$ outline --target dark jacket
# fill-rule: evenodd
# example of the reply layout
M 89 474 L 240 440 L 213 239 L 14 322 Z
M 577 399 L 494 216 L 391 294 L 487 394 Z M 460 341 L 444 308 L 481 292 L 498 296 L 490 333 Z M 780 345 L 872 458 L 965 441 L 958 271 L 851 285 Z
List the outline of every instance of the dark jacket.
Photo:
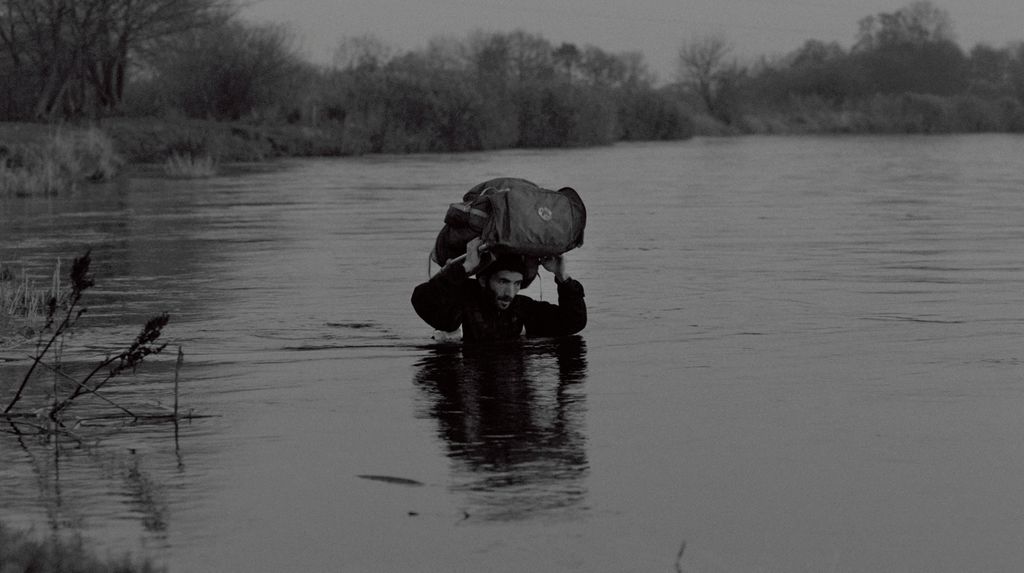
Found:
M 468 277 L 462 265 L 457 263 L 448 265 L 428 281 L 417 286 L 412 294 L 412 303 L 418 315 L 435 329 L 451 332 L 462 326 L 464 341 L 493 341 L 519 338 L 525 329 L 526 336 L 535 337 L 567 336 L 578 332 L 586 326 L 587 317 L 583 286 L 571 278 L 557 285 L 558 305 L 517 295 L 506 310 L 499 310 L 490 299 L 486 290 L 475 278 Z

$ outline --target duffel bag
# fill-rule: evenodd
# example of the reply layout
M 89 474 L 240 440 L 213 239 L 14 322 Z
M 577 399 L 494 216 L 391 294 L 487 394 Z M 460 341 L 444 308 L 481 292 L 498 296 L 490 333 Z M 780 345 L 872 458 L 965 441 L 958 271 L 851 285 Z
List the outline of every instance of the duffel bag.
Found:
M 560 255 L 581 245 L 586 221 L 586 211 L 582 200 L 574 189 L 566 187 L 553 191 L 537 187 L 533 189 L 522 189 L 489 195 L 490 215 L 480 235 L 483 241 L 496 253 L 510 253 L 539 258 Z
M 511 253 L 533 258 L 540 258 L 561 254 L 582 245 L 586 218 L 586 210 L 582 200 L 574 189 L 567 187 L 554 191 L 542 188 L 524 179 L 506 177 L 489 180 L 474 186 L 464 195 L 462 203 L 451 204 L 445 216 L 445 225 L 437 237 L 431 257 L 435 263 L 443 264 L 466 253 L 466 243 L 479 235 L 495 254 Z

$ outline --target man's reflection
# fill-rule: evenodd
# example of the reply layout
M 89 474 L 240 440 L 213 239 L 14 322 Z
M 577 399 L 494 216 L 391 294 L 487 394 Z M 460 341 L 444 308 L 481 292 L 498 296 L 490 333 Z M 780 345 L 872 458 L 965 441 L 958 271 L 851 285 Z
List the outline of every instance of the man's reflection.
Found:
M 586 346 L 578 336 L 560 339 L 531 341 L 496 347 L 435 347 L 419 362 L 415 381 L 424 392 L 424 413 L 437 420 L 440 437 L 444 440 L 452 460 L 454 489 L 467 493 L 471 519 L 510 520 L 580 509 L 585 496 L 584 480 L 587 468 L 583 428 L 584 406 L 582 384 L 586 376 Z

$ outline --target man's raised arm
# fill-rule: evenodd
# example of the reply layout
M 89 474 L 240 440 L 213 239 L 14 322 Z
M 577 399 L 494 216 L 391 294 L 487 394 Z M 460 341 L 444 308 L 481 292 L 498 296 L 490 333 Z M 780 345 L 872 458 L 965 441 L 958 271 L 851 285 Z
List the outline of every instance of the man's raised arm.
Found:
M 462 312 L 466 294 L 465 289 L 466 277 L 481 265 L 481 252 L 487 251 L 480 239 L 476 238 L 468 243 L 466 256 L 448 262 L 434 277 L 416 287 L 412 296 L 412 304 L 418 315 L 433 328 L 448 332 L 456 330 L 462 324 Z

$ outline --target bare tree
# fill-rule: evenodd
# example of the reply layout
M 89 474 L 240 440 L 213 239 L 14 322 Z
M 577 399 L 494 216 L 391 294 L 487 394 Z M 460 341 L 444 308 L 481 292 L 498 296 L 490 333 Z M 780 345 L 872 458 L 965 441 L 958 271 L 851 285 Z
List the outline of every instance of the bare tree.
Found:
M 157 48 L 164 39 L 178 35 L 193 29 L 207 27 L 228 17 L 231 8 L 225 0 L 93 0 L 101 7 L 90 37 L 85 38 L 85 45 L 92 47 L 91 65 L 89 71 L 89 79 L 94 87 L 99 106 L 103 109 L 116 109 L 123 99 L 127 73 L 133 56 L 142 55 Z
M 214 27 L 198 30 L 187 35 L 161 65 L 161 71 L 169 98 L 190 116 L 235 120 L 255 112 L 264 111 L 284 102 L 288 105 L 299 105 L 292 87 L 302 73 L 302 66 L 293 48 L 293 36 L 286 27 L 274 24 L 252 25 L 230 21 Z
M 607 87 L 614 87 L 622 85 L 627 73 L 627 68 L 624 60 L 595 46 L 586 46 L 581 56 L 579 68 L 585 80 L 594 86 Z
M 556 67 L 567 81 L 573 81 L 582 57 L 579 49 L 575 44 L 569 43 L 563 43 L 551 53 Z
M 918 46 L 943 42 L 954 42 L 953 24 L 949 13 L 926 0 L 918 0 L 892 13 L 882 13 L 860 19 L 858 37 L 854 49 L 858 51 L 866 51 L 890 48 L 901 49 L 910 46 Z
M 504 85 L 512 80 L 511 47 L 507 34 L 478 31 L 470 35 L 468 39 L 469 51 L 474 71 L 485 86 L 491 90 Z
M 395 53 L 393 49 L 378 37 L 372 34 L 365 34 L 357 36 L 343 38 L 338 44 L 334 51 L 333 58 L 333 64 L 336 69 L 347 71 L 360 70 L 373 70 L 383 66 L 394 57 Z
M 643 54 L 640 52 L 622 52 L 618 56 L 624 67 L 624 76 L 623 81 L 624 85 L 631 87 L 644 86 L 649 86 L 655 83 L 656 77 L 647 67 Z
M 429 40 L 423 54 L 432 67 L 439 70 L 458 71 L 469 69 L 471 65 L 471 57 L 467 44 L 452 36 L 435 36 Z
M 554 62 L 552 56 L 553 49 L 549 41 L 540 36 L 528 33 L 522 30 L 515 30 L 506 36 L 508 41 L 510 61 L 513 72 L 520 82 L 539 79 L 548 79 L 554 75 Z
M 722 35 L 710 35 L 701 37 L 686 44 L 678 50 L 679 79 L 695 93 L 711 114 L 717 116 L 719 92 L 728 75 L 728 66 L 725 58 L 732 52 L 732 47 Z
M 90 103 L 99 111 L 114 111 L 121 104 L 129 68 L 133 60 L 164 38 L 203 25 L 226 14 L 231 0 L 4 0 L 0 7 L 0 47 L 7 52 L 16 75 L 34 84 L 33 116 L 40 117 L 81 114 Z

